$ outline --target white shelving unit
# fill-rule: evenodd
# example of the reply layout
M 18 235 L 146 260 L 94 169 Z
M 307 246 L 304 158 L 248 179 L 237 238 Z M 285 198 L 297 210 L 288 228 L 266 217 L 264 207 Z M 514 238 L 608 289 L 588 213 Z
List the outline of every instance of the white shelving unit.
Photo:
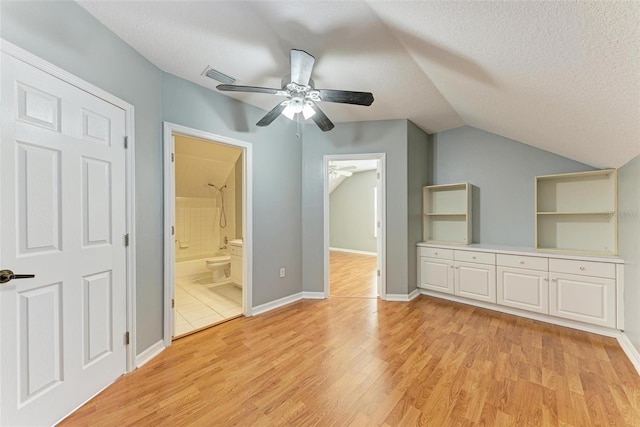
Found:
M 536 177 L 535 193 L 535 248 L 540 251 L 590 254 L 617 255 L 617 171 L 613 169 Z
M 434 243 L 438 242 L 442 243 L 465 244 L 471 243 L 471 185 L 467 183 L 427 186 L 423 187 L 423 241 Z

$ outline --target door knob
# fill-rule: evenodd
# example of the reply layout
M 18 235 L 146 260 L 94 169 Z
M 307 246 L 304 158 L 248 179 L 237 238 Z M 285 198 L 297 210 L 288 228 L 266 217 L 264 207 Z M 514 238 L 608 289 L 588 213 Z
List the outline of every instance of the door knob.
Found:
M 10 270 L 0 270 L 0 284 L 3 284 L 8 282 L 14 279 L 20 279 L 33 278 L 36 276 L 32 274 L 15 274 Z

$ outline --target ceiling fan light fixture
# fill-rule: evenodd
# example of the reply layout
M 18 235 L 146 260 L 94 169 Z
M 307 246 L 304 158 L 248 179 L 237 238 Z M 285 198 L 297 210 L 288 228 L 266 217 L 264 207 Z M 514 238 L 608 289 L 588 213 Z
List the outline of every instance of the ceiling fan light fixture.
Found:
M 306 120 L 312 117 L 316 114 L 316 112 L 313 108 L 313 106 L 312 102 L 308 101 L 306 101 L 304 106 L 302 112 L 303 115 L 305 120 Z
M 318 106 L 316 102 L 329 102 L 368 106 L 373 103 L 373 95 L 369 92 L 360 92 L 326 89 L 316 89 L 311 74 L 316 59 L 307 52 L 296 49 L 291 49 L 290 56 L 291 73 L 283 77 L 281 81 L 281 89 L 228 84 L 222 84 L 215 87 L 219 90 L 223 91 L 261 93 L 283 96 L 287 98 L 272 109 L 260 120 L 255 124 L 261 127 L 268 126 L 281 114 L 291 120 L 299 119 L 300 112 L 305 120 L 312 118 L 316 125 L 324 132 L 329 131 L 335 127 L 331 121 Z
M 294 110 L 294 109 L 290 103 L 285 107 L 285 108 L 282 113 L 285 116 L 289 119 L 293 121 L 296 114 L 296 113 Z

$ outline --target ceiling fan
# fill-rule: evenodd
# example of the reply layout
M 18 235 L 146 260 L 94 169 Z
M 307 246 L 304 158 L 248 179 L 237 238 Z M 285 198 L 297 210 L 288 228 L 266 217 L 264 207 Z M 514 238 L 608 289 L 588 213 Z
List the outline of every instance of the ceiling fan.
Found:
M 342 176 L 349 177 L 353 175 L 353 170 L 357 169 L 357 167 L 355 166 L 337 167 L 339 166 L 330 164 L 328 168 L 329 174 L 332 175 L 336 177 L 338 176 Z
M 370 106 L 374 99 L 371 92 L 360 92 L 326 89 L 315 89 L 311 74 L 315 60 L 313 56 L 302 50 L 292 49 L 290 53 L 291 73 L 283 77 L 281 83 L 282 89 L 226 84 L 217 85 L 217 90 L 226 91 L 263 93 L 283 96 L 287 98 L 270 111 L 258 122 L 256 126 L 266 126 L 271 123 L 281 114 L 292 120 L 301 113 L 305 119 L 312 118 L 322 131 L 329 131 L 335 126 L 316 104 L 318 102 L 331 102 Z

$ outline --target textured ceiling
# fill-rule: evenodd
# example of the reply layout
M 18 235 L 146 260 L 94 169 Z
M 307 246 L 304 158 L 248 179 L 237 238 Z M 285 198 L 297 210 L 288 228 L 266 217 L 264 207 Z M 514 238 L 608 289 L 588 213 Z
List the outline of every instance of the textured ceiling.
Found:
M 183 1 L 102 2 L 82 1 L 78 3 L 162 70 L 215 90 L 216 82 L 200 75 L 208 65 L 238 79 L 237 84 L 279 87 L 281 77 L 288 73 L 290 48 L 303 49 L 317 57 L 313 77 L 318 88 L 372 91 L 376 100 L 371 107 L 351 106 L 323 103 L 322 108 L 334 122 L 408 118 L 428 132 L 437 132 L 466 124 L 598 167 L 619 167 L 640 153 L 640 2 L 543 2 L 381 1 L 367 2 L 255 1 L 251 2 Z M 280 101 L 271 95 L 223 93 L 268 111 Z

